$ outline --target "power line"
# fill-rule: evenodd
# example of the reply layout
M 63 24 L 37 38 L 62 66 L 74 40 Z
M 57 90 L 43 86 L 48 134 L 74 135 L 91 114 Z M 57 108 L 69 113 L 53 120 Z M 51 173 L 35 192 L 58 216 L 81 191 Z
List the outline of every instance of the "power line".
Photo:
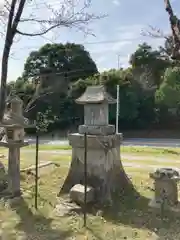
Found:
M 138 36 L 137 38 L 133 38 L 129 39 L 131 38 L 122 39 L 106 40 L 102 41 L 90 42 L 82 42 L 78 43 L 72 42 L 72 43 L 82 45 L 93 45 L 98 44 L 96 45 L 101 44 L 108 44 L 115 43 L 123 41 L 133 41 L 141 39 Z M 41 48 L 41 46 L 37 45 L 31 45 L 33 46 L 29 46 L 20 48 L 13 48 L 12 46 L 12 50 L 21 50 L 28 49 L 37 48 Z M 65 43 L 60 43 L 54 42 L 54 41 L 49 39 L 44 36 L 42 37 L 46 39 L 49 41 L 51 41 L 51 43 L 46 43 L 43 45 L 50 44 L 63 44 L 65 45 L 67 43 L 71 43 L 69 42 L 68 41 Z

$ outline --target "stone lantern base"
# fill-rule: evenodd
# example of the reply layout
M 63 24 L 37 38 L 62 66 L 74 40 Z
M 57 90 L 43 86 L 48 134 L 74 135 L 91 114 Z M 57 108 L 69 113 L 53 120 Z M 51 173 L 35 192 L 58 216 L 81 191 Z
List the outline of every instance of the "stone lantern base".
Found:
M 123 184 L 121 178 L 124 173 L 120 159 L 120 147 L 122 136 L 121 134 L 116 134 L 112 135 L 105 136 L 99 135 L 87 135 L 87 150 L 88 148 L 87 157 L 87 184 L 95 189 L 95 201 L 98 202 L 111 201 L 112 195 L 118 189 L 123 188 Z M 72 148 L 72 160 L 69 172 L 67 177 L 61 190 L 59 195 L 62 193 L 69 193 L 70 189 L 75 185 L 84 183 L 84 134 L 74 133 L 69 135 L 69 141 Z
M 152 199 L 149 203 L 149 207 L 157 209 L 166 210 L 178 213 L 180 214 L 180 203 L 178 200 L 178 190 L 177 183 L 180 179 L 179 174 L 176 170 L 167 168 L 160 168 L 162 169 L 157 169 L 154 173 L 150 173 L 150 179 L 151 177 L 154 181 L 155 191 L 154 199 Z
M 20 182 L 20 148 L 23 147 L 28 146 L 28 144 L 27 142 L 23 142 L 11 141 L 9 142 L 0 142 L 0 146 L 3 147 L 5 147 L 9 149 L 8 154 L 8 167 L 7 186 L 7 194 L 13 196 L 11 197 L 16 197 L 21 195 Z

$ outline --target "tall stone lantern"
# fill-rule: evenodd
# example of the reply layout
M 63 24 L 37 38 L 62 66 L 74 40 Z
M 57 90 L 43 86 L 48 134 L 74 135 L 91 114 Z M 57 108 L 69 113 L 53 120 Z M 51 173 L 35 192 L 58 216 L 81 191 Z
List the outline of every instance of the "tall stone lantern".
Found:
M 24 128 L 30 127 L 30 126 L 27 119 L 23 117 L 22 112 L 22 106 L 23 102 L 18 98 L 19 97 L 13 96 L 9 102 L 10 106 L 9 110 L 7 110 L 2 121 L 0 125 L 0 127 L 4 127 L 6 132 L 6 138 L 5 140 L 0 142 L 0 146 L 2 146 L 8 148 L 8 192 L 13 196 L 17 196 L 21 194 L 20 187 L 20 148 L 28 145 L 28 143 L 24 141 Z
M 88 186 L 95 188 L 96 201 L 103 203 L 111 200 L 114 192 L 122 187 L 121 175 L 124 174 L 120 159 L 120 147 L 122 136 L 121 134 L 116 134 L 114 125 L 109 125 L 109 112 L 108 105 L 116 103 L 116 100 L 109 95 L 103 85 L 99 86 L 89 86 L 81 97 L 76 100 L 76 103 L 84 105 L 84 124 L 79 126 L 79 129 L 78 133 L 69 134 L 69 141 L 72 148 L 72 160 L 69 172 L 62 188 L 61 189 L 59 194 L 64 193 L 68 193 L 73 186 L 77 184 L 84 184 L 84 133 L 87 133 L 87 180 Z

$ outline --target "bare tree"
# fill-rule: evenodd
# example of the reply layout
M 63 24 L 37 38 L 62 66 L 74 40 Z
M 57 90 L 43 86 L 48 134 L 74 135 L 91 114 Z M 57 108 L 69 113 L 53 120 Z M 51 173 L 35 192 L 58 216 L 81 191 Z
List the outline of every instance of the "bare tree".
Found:
M 35 0 L 9 0 L 4 0 L 4 5 L 0 12 L 1 23 L 5 24 L 5 39 L 2 57 L 1 81 L 0 98 L 0 122 L 2 119 L 4 114 L 5 106 L 6 93 L 7 83 L 8 65 L 8 61 L 10 54 L 11 48 L 15 38 L 17 35 L 30 36 L 28 37 L 42 36 L 55 29 L 62 27 L 72 28 L 76 28 L 86 33 L 90 33 L 87 25 L 93 20 L 99 19 L 105 16 L 104 15 L 98 16 L 88 13 L 91 5 L 91 0 L 83 0 L 84 2 L 77 0 L 65 0 L 63 1 L 59 0 L 59 5 L 53 8 L 53 4 L 48 6 L 44 1 L 43 3 L 50 12 L 44 19 L 34 15 L 33 10 L 31 12 L 28 17 L 24 17 L 24 11 L 27 5 L 30 4 L 29 7 L 33 6 L 33 1 L 34 1 L 34 7 L 36 3 L 37 4 Z M 25 31 L 21 29 L 23 25 L 28 23 L 29 24 L 36 24 L 36 26 L 39 26 L 39 30 L 35 31 Z M 24 28 L 29 30 L 29 27 Z M 53 2 L 53 0 L 50 1 Z
M 142 35 L 147 36 L 149 36 L 157 38 L 164 38 L 166 42 L 164 43 L 168 45 L 168 54 L 171 46 L 171 53 L 170 55 L 171 59 L 175 60 L 179 60 L 180 58 L 180 20 L 174 13 L 173 9 L 171 5 L 170 0 L 164 0 L 165 8 L 166 12 L 168 13 L 170 26 L 171 26 L 171 33 L 167 35 L 168 34 L 164 34 L 161 30 L 151 26 L 149 31 L 144 31 L 143 30 Z
M 173 39 L 172 56 L 173 59 L 179 59 L 180 57 L 180 21 L 174 13 L 169 0 L 164 0 L 165 4 L 165 8 L 169 16 L 169 20 L 171 27 L 172 35 Z

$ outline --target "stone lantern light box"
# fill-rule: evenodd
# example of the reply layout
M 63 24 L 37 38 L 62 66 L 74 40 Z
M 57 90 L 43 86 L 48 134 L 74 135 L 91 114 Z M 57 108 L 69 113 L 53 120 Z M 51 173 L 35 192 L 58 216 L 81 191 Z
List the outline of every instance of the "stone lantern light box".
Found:
M 102 85 L 99 86 L 89 86 L 81 97 L 76 100 L 76 103 L 84 105 L 84 125 L 80 125 L 79 128 L 79 133 L 82 134 L 86 133 L 91 135 L 92 134 L 102 135 L 113 134 L 115 130 L 115 129 L 114 125 L 109 125 L 109 104 L 113 104 L 117 101 L 107 93 L 105 87 Z
M 23 142 L 25 133 L 24 132 L 24 128 L 30 127 L 30 125 L 28 123 L 28 119 L 24 118 L 24 117 L 22 114 L 22 107 L 23 103 L 21 99 L 17 97 L 13 97 L 9 102 L 10 106 L 9 110 L 7 110 L 1 123 L 1 127 L 4 127 L 6 130 L 7 142 Z

